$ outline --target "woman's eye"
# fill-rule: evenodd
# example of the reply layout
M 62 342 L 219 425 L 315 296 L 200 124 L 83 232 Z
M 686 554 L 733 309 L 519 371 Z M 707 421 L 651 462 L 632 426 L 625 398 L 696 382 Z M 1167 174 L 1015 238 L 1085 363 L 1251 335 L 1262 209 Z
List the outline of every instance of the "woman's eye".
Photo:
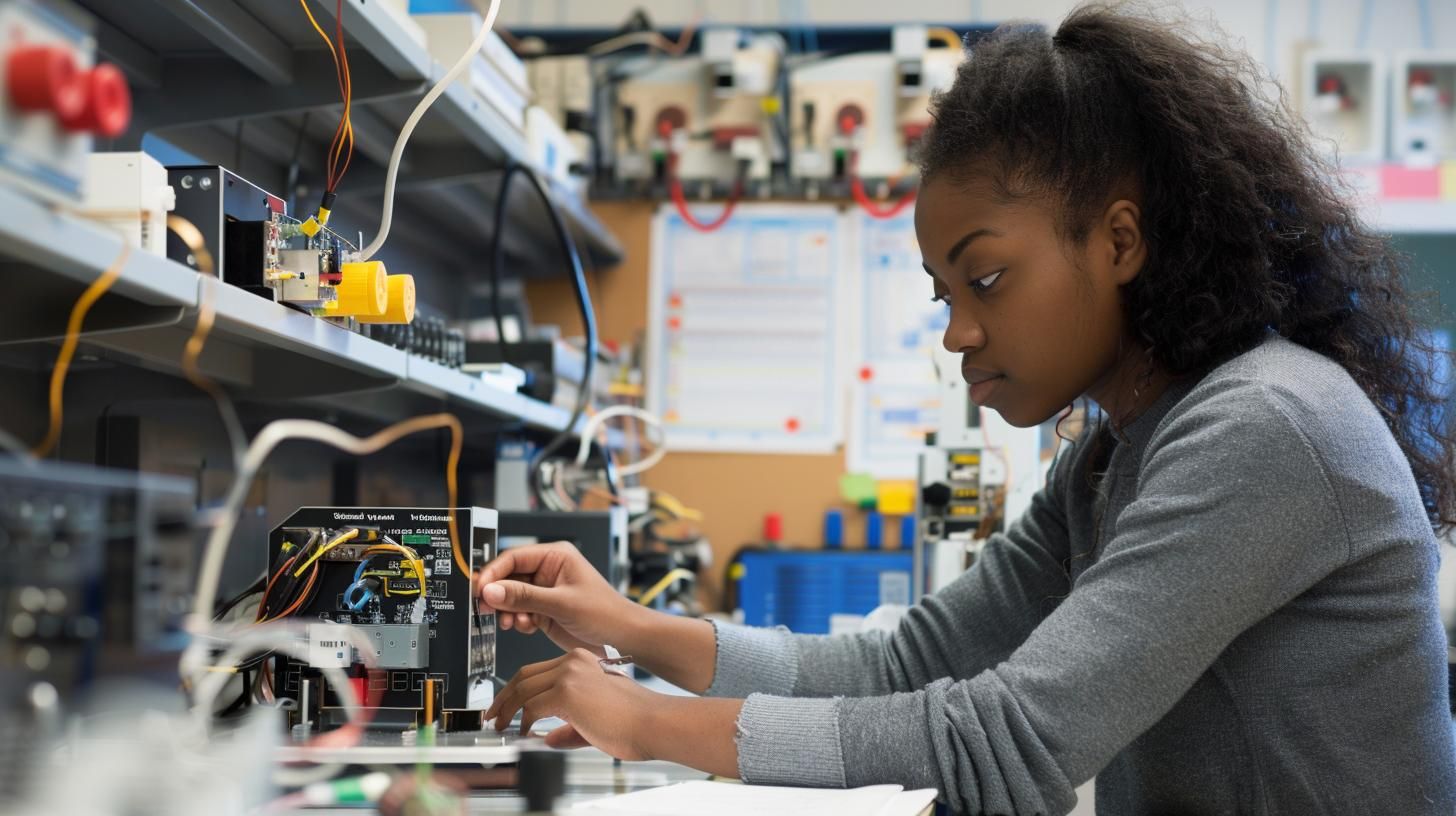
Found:
M 1004 273 L 1004 269 L 982 277 L 969 283 L 970 287 L 978 291 L 983 292 L 989 290 Z

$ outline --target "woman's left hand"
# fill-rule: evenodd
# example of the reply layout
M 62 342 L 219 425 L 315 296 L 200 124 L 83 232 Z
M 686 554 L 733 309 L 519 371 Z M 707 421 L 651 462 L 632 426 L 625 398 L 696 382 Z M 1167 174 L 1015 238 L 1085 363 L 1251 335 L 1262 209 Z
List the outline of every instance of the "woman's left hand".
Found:
M 532 724 L 543 718 L 556 716 L 568 723 L 552 731 L 546 737 L 547 744 L 555 748 L 576 748 L 591 745 L 621 760 L 642 760 L 651 758 L 645 746 L 649 720 L 664 695 L 646 689 L 632 679 L 603 669 L 596 654 L 579 647 L 556 659 L 523 667 L 499 693 L 485 715 L 487 720 L 493 719 L 497 731 L 506 729 L 518 710 L 522 712 L 521 734 L 529 733 Z

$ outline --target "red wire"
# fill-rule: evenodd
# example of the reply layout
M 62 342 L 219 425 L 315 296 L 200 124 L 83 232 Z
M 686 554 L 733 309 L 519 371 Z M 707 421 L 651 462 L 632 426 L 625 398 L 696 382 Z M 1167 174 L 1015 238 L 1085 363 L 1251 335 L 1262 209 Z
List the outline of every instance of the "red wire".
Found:
M 669 192 L 676 209 L 685 222 L 697 230 L 704 232 L 712 232 L 724 225 L 730 218 L 742 193 L 743 185 L 741 177 L 736 178 L 731 192 L 723 210 L 715 219 L 707 223 L 699 222 L 690 211 L 679 179 L 676 174 L 676 166 L 677 158 L 675 153 L 668 153 Z
M 909 191 L 887 208 L 882 207 L 868 196 L 857 170 L 858 153 L 851 153 L 850 167 L 850 184 L 852 197 L 863 210 L 872 217 L 878 219 L 890 219 L 897 216 L 916 200 L 917 190 L 913 189 Z

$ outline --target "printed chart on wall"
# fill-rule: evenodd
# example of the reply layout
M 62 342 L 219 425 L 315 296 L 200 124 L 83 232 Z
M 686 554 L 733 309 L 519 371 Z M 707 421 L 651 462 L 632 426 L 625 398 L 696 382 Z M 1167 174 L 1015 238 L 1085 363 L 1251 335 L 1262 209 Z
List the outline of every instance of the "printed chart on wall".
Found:
M 664 420 L 669 446 L 674 450 L 760 452 L 831 453 L 841 438 L 840 401 L 846 326 L 842 311 L 846 294 L 843 218 L 832 205 L 740 205 L 728 222 L 713 232 L 700 232 L 667 207 L 654 218 L 649 320 L 648 397 L 650 409 Z
M 852 389 L 852 405 L 846 463 L 850 472 L 869 473 L 881 478 L 914 478 L 918 452 L 925 447 L 925 434 L 938 426 L 940 401 L 931 349 L 940 344 L 948 318 L 944 305 L 930 301 L 932 288 L 925 274 L 913 226 L 913 213 L 889 219 L 877 219 L 855 212 L 854 230 L 860 287 L 856 315 L 858 357 Z

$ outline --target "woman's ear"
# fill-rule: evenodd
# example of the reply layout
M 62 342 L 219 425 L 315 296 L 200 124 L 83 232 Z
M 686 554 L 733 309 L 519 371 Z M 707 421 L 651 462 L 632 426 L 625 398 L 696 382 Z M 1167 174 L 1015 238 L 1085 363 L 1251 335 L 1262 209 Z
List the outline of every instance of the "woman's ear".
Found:
M 1109 206 L 1104 217 L 1104 226 L 1110 239 L 1111 257 L 1110 271 L 1116 284 L 1120 286 L 1128 284 L 1138 276 L 1147 260 L 1147 247 L 1140 225 L 1140 209 L 1136 203 L 1120 198 Z

